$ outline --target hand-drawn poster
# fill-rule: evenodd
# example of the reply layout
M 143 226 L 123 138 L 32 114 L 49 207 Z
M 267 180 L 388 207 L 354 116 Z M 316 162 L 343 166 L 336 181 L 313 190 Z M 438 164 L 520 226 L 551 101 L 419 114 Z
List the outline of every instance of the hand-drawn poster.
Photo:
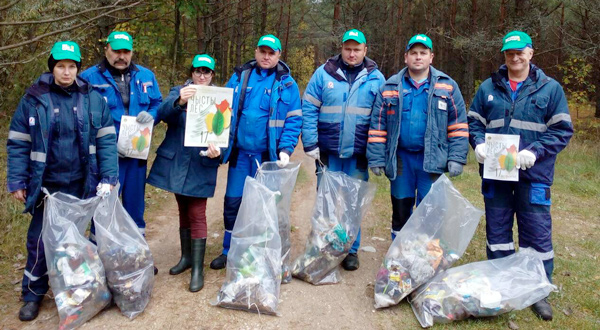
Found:
M 184 146 L 193 147 L 206 147 L 211 143 L 220 148 L 226 148 L 228 145 L 230 126 L 232 115 L 233 89 L 227 88 L 209 86 L 191 85 L 197 88 L 196 94 L 188 101 L 184 142 Z
M 520 137 L 519 135 L 497 134 L 485 133 L 486 154 L 486 158 L 484 162 L 484 169 L 483 178 L 502 181 L 519 181 L 519 171 L 516 167 L 516 163 L 519 146 Z
M 117 144 L 118 153 L 124 157 L 142 159 L 147 160 L 149 152 L 152 132 L 153 128 L 153 122 L 143 124 L 136 121 L 136 116 L 122 116 Z

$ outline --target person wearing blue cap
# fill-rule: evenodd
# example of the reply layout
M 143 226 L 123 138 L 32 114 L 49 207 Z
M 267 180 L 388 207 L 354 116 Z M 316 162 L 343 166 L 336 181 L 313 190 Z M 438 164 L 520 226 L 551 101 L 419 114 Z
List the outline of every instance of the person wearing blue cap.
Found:
M 298 142 L 302 121 L 302 112 L 298 87 L 287 64 L 280 60 L 282 49 L 281 43 L 277 37 L 269 34 L 261 37 L 257 44 L 254 59 L 234 69 L 234 73 L 226 85 L 234 90 L 229 145 L 223 156 L 223 163 L 229 162 L 227 186 L 224 201 L 224 225 L 225 229 L 222 253 L 211 262 L 210 267 L 215 270 L 225 268 L 231 239 L 231 234 L 241 203 L 246 176 L 254 177 L 260 163 L 267 161 L 276 161 L 280 167 L 285 167 Z
M 482 164 L 486 157 L 485 133 L 518 135 L 520 139 L 516 165 L 519 170 L 519 182 L 513 182 L 482 179 L 482 191 L 485 205 L 486 217 L 487 259 L 501 258 L 516 253 L 513 238 L 513 226 L 515 215 L 517 220 L 519 250 L 536 256 L 543 261 L 547 277 L 551 282 L 554 265 L 554 253 L 552 244 L 551 191 L 557 154 L 567 146 L 573 134 L 573 127 L 564 91 L 557 81 L 549 77 L 538 67 L 531 63 L 534 51 L 531 37 L 523 31 L 511 31 L 503 38 L 501 51 L 506 62 L 489 78 L 481 84 L 472 102 L 468 116 L 470 134 L 470 143 L 474 150 L 477 161 Z M 553 314 L 551 304 L 545 298 L 532 305 L 533 312 L 543 320 L 552 320 Z
M 368 180 L 368 171 L 366 155 L 367 136 L 372 108 L 376 94 L 385 80 L 375 61 L 366 56 L 367 50 L 366 39 L 362 31 L 352 29 L 345 32 L 342 38 L 341 52 L 316 69 L 304 93 L 302 110 L 303 114 L 302 140 L 305 153 L 315 159 L 317 170 L 317 181 L 320 182 L 322 164 L 332 171 L 342 171 L 356 179 Z M 347 256 L 342 263 L 342 268 L 351 271 L 359 269 L 358 249 L 360 245 L 360 230 Z
M 391 236 L 393 240 L 410 217 L 414 208 L 426 196 L 435 180 L 443 173 L 448 170 L 450 177 L 460 175 L 467 160 L 468 146 L 468 128 L 465 105 L 458 85 L 451 77 L 431 65 L 434 57 L 432 40 L 424 34 L 418 34 L 409 39 L 404 57 L 406 66 L 395 75 L 389 78 L 378 94 L 374 107 L 369 134 L 367 153 L 370 169 L 377 175 L 386 174 L 390 181 L 390 187 L 392 207 L 392 221 Z
M 203 266 L 207 236 L 206 206 L 208 198 L 213 197 L 217 180 L 217 172 L 220 161 L 220 149 L 211 144 L 206 148 L 184 146 L 184 141 L 188 100 L 195 95 L 197 89 L 194 85 L 210 86 L 214 76 L 215 62 L 214 58 L 206 54 L 194 56 L 190 70 L 190 78 L 182 85 L 173 87 L 167 97 L 158 109 L 157 122 L 164 121 L 168 127 L 165 138 L 157 150 L 157 155 L 147 180 L 148 184 L 174 193 L 179 208 L 179 229 L 181 249 L 181 257 L 178 263 L 168 271 L 172 275 L 178 275 L 190 268 L 192 268 L 189 289 L 192 293 L 202 289 L 204 284 Z
M 114 31 L 107 38 L 105 49 L 105 58 L 98 64 L 82 72 L 81 76 L 92 84 L 108 103 L 118 134 L 122 115 L 136 116 L 136 120 L 141 123 L 153 122 L 157 115 L 158 108 L 162 101 L 162 97 L 154 73 L 148 69 L 132 62 L 133 50 L 133 38 L 128 32 Z M 120 193 L 124 207 L 134 220 L 140 231 L 144 236 L 146 224 L 144 220 L 145 201 L 145 189 L 147 165 L 147 160 L 128 158 L 119 154 L 119 169 Z
M 19 320 L 30 321 L 37 317 L 41 301 L 49 289 L 46 262 L 41 234 L 43 225 L 44 201 L 42 187 L 46 188 L 50 193 L 61 192 L 80 198 L 88 198 L 96 194 L 106 196 L 116 184 L 118 175 L 116 133 L 109 109 L 99 93 L 93 90 L 91 85 L 77 75 L 81 67 L 81 56 L 79 47 L 73 40 L 54 43 L 48 61 L 49 72 L 44 73 L 25 92 L 11 121 L 7 141 L 7 187 L 12 196 L 25 204 L 25 211 L 32 214 L 27 236 L 27 259 L 22 282 L 22 297 L 25 302 L 19 313 Z

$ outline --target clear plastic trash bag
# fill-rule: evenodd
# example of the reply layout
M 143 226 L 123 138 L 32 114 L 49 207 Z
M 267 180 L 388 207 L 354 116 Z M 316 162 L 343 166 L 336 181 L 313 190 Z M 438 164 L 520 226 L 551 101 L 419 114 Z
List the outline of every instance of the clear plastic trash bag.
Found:
M 455 189 L 451 182 L 445 175 L 441 175 L 432 186 L 429 192 L 421 202 L 394 240 L 389 249 L 376 276 L 375 291 L 375 308 L 382 308 L 398 304 L 405 297 L 440 271 L 447 269 L 462 256 L 470 241 L 484 212 L 476 208 Z
M 42 235 L 50 285 L 54 294 L 59 316 L 59 329 L 72 329 L 82 325 L 89 320 L 109 304 L 111 295 L 107 286 L 104 267 L 98 255 L 96 246 L 83 236 L 90 223 L 96 207 L 99 201 L 98 197 L 82 200 L 67 194 L 59 192 L 51 194 L 44 188 L 45 200 Z
M 496 316 L 514 310 L 521 310 L 548 296 L 550 292 L 557 288 L 548 281 L 542 261 L 538 258 L 521 253 L 517 253 L 510 256 L 498 259 L 472 263 L 449 269 L 439 273 L 427 283 L 413 292 L 409 298 L 413 310 L 422 327 L 431 327 L 435 323 L 447 323 L 472 317 L 479 317 Z
M 143 312 L 149 302 L 154 282 L 154 262 L 149 246 L 131 217 L 124 208 L 118 197 L 119 186 L 116 186 L 108 197 L 101 200 L 94 214 L 95 236 L 98 246 L 98 253 L 106 271 L 107 282 L 116 304 L 124 315 L 131 319 Z
M 331 284 L 338 283 L 341 279 L 338 266 L 348 254 L 353 243 L 359 231 L 362 219 L 375 195 L 376 186 L 368 182 L 353 178 L 342 172 L 336 172 L 324 170 L 321 178 L 311 221 L 312 227 L 306 244 L 305 251 L 294 263 L 293 276 L 315 285 Z
M 271 190 L 251 177 L 247 177 L 245 182 L 242 201 L 232 233 L 231 244 L 227 257 L 226 276 L 225 281 L 212 304 L 221 307 L 243 310 L 265 314 L 278 315 L 278 309 L 281 280 L 281 239 L 279 235 L 276 201 L 280 194 Z
M 290 212 L 292 195 L 295 185 L 300 166 L 300 163 L 296 163 L 290 162 L 287 166 L 280 168 L 276 162 L 263 162 L 256 174 L 257 181 L 263 184 L 273 191 L 282 193 L 276 200 L 279 229 L 279 233 L 281 238 L 282 250 L 282 283 L 290 283 L 292 278 L 291 273 L 292 264 L 290 259 L 291 245 L 291 240 L 290 236 L 291 232 L 290 216 Z

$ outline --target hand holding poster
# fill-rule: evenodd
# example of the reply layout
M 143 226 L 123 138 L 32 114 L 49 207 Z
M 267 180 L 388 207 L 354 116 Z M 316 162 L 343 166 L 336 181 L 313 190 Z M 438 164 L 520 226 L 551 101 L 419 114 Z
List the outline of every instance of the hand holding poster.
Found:
M 138 123 L 135 116 L 122 116 L 121 121 L 117 145 L 118 153 L 124 157 L 142 159 L 147 160 L 149 151 L 153 127 L 153 122 L 145 123 Z
M 519 171 L 516 167 L 516 161 L 519 150 L 520 135 L 499 134 L 485 133 L 486 157 L 484 163 L 484 169 L 483 178 L 488 179 L 504 181 L 519 181 Z
M 232 115 L 233 89 L 209 86 L 191 85 L 197 88 L 196 94 L 188 101 L 184 142 L 184 146 L 189 147 L 206 147 L 210 144 L 214 144 L 217 147 L 226 148 L 228 145 L 230 126 Z

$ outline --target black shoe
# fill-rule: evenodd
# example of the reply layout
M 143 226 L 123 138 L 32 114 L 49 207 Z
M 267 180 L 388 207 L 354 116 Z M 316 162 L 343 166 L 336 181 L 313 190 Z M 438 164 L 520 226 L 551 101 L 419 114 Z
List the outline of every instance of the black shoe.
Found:
M 342 266 L 345 270 L 352 271 L 357 270 L 359 267 L 359 261 L 357 253 L 349 253 L 346 257 L 342 262 Z
M 204 282 L 203 265 L 205 253 L 206 242 L 206 238 L 202 239 L 191 239 L 191 254 L 192 264 L 191 279 L 189 289 L 191 292 L 195 292 L 199 291 L 203 288 Z
M 551 321 L 553 318 L 553 314 L 552 307 L 548 301 L 547 302 L 547 297 L 533 304 L 532 307 L 534 314 L 543 320 L 547 321 Z
M 216 270 L 225 268 L 227 263 L 227 256 L 223 254 L 221 254 L 212 261 L 210 265 L 210 268 Z
M 31 321 L 35 319 L 38 315 L 40 306 L 40 302 L 25 302 L 25 304 L 20 308 L 19 315 L 19 319 L 22 321 Z
M 156 276 L 158 273 L 158 269 L 155 265 L 154 267 L 154 275 Z
M 169 274 L 173 275 L 177 275 L 181 273 L 190 268 L 192 264 L 191 255 L 191 230 L 188 228 L 179 228 L 180 235 L 181 249 L 181 257 L 179 263 L 173 267 L 169 270 Z

